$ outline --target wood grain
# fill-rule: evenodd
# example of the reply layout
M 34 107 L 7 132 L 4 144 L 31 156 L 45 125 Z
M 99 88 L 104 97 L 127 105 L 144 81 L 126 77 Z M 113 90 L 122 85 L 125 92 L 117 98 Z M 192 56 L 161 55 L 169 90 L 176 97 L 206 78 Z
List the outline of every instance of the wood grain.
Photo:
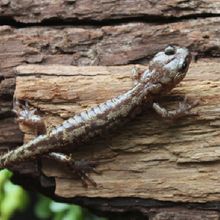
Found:
M 19 82 L 21 92 L 16 93 L 22 99 L 28 99 L 33 106 L 39 107 L 40 113 L 45 119 L 49 127 L 60 122 L 68 116 L 105 100 L 130 88 L 130 66 L 114 67 L 109 69 L 104 67 L 80 68 L 68 66 L 125 65 L 133 63 L 147 64 L 150 58 L 167 44 L 178 44 L 188 47 L 199 58 L 199 62 L 191 66 L 190 73 L 184 82 L 172 94 L 172 98 L 166 96 L 160 102 L 171 109 L 184 94 L 189 94 L 193 99 L 201 98 L 201 105 L 194 111 L 199 111 L 199 116 L 187 118 L 175 124 L 164 122 L 148 109 L 135 120 L 103 139 L 74 153 L 75 158 L 97 159 L 103 162 L 97 167 L 104 172 L 101 176 L 92 175 L 99 185 L 96 190 L 91 187 L 87 190 L 83 189 L 78 181 L 64 178 L 72 174 L 50 161 L 44 161 L 44 172 L 56 177 L 57 186 L 56 193 L 63 201 L 74 202 L 101 211 L 111 212 L 109 218 L 115 220 L 116 213 L 123 219 L 122 213 L 126 211 L 124 219 L 145 219 L 154 220 L 177 219 L 219 219 L 219 165 L 219 70 L 218 59 L 212 59 L 220 56 L 219 41 L 220 24 L 219 11 L 220 5 L 218 0 L 191 1 L 173 0 L 164 1 L 140 0 L 119 1 L 99 0 L 58 0 L 54 1 L 18 0 L 0 0 L 0 149 L 6 151 L 10 148 L 21 145 L 23 141 L 23 136 L 16 123 L 12 111 L 12 99 L 15 87 L 15 67 L 25 64 L 40 64 L 46 67 L 22 67 L 18 72 L 32 72 L 18 77 L 31 85 L 29 88 L 20 86 L 23 82 Z M 27 187 L 36 184 L 36 179 L 29 183 L 29 176 L 38 175 L 35 163 L 27 163 L 19 168 L 26 178 L 19 176 L 20 183 L 28 182 Z M 33 130 L 22 127 L 26 140 L 33 138 Z M 61 64 L 65 66 L 48 67 L 50 64 Z M 136 181 L 140 179 L 140 184 L 131 184 Z M 186 203 L 180 203 L 175 201 L 186 201 Z M 123 196 L 117 199 L 113 196 Z M 199 200 L 203 203 L 193 203 Z M 162 200 L 149 200 L 151 198 Z M 53 89 L 48 93 L 48 88 Z
M 185 80 L 173 91 L 171 96 L 162 97 L 161 103 L 171 109 L 185 94 L 191 98 L 200 100 L 200 105 L 193 111 L 198 111 L 198 115 L 185 118 L 176 122 L 169 122 L 163 121 L 154 113 L 150 109 L 146 110 L 139 116 L 124 127 L 74 152 L 74 159 L 82 158 L 101 161 L 97 169 L 103 173 L 99 175 L 91 174 L 98 185 L 97 189 L 91 186 L 87 189 L 83 188 L 79 180 L 72 179 L 69 171 L 51 161 L 44 161 L 43 171 L 47 175 L 56 177 L 56 196 L 70 198 L 79 196 L 107 198 L 118 197 L 133 197 L 178 202 L 197 202 L 218 201 L 220 192 L 219 175 L 219 165 L 220 153 L 219 149 L 220 139 L 220 104 L 219 100 L 220 88 L 219 84 L 220 76 L 220 65 L 218 60 L 203 59 L 197 63 L 193 63 Z M 58 124 L 64 119 L 74 114 L 123 92 L 129 89 L 132 85 L 130 77 L 131 66 L 100 67 L 78 67 L 54 65 L 50 66 L 29 65 L 17 67 L 16 96 L 20 100 L 28 99 L 31 105 L 38 108 L 49 126 Z

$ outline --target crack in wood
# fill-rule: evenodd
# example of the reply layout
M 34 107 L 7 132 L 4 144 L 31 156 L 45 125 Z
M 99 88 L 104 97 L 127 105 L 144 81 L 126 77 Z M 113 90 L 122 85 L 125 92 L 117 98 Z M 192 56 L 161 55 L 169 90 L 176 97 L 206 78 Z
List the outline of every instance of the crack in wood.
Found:
M 79 26 L 96 27 L 101 27 L 118 25 L 122 25 L 128 23 L 135 23 L 139 22 L 146 23 L 150 23 L 158 25 L 166 24 L 184 21 L 189 20 L 200 19 L 215 18 L 220 17 L 220 13 L 192 13 L 194 14 L 185 15 L 177 17 L 173 16 L 155 15 L 143 15 L 124 18 L 107 19 L 97 20 L 92 19 L 62 18 L 57 17 L 55 18 L 50 18 L 44 19 L 43 18 L 41 22 L 24 22 L 18 21 L 14 18 L 9 16 L 1 16 L 0 14 L 0 26 L 4 26 L 7 25 L 15 28 L 38 27 L 38 26 L 45 27 L 53 27 L 64 26 L 62 27 L 73 25 L 73 22 L 75 27 Z

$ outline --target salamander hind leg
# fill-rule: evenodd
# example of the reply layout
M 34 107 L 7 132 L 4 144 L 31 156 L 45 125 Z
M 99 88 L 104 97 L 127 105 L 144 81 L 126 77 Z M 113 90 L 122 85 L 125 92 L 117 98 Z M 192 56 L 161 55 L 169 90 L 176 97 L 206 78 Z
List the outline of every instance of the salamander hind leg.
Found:
M 62 153 L 50 153 L 47 157 L 51 158 L 64 164 L 68 166 L 74 175 L 76 175 L 82 181 L 82 185 L 87 188 L 89 184 L 91 184 L 96 187 L 97 185 L 95 181 L 87 174 L 91 172 L 98 174 L 101 174 L 95 168 L 98 164 L 99 163 L 95 161 L 81 160 L 75 160 L 70 156 L 66 155 Z

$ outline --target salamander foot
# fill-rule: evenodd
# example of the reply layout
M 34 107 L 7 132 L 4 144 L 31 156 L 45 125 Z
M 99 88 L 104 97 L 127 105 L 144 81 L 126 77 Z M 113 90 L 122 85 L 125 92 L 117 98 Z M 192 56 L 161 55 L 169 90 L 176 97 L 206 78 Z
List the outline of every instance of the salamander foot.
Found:
M 64 164 L 69 167 L 73 174 L 75 177 L 75 175 L 80 178 L 84 187 L 88 187 L 89 184 L 92 184 L 93 186 L 97 186 L 96 182 L 87 174 L 92 172 L 94 173 L 99 174 L 101 174 L 95 168 L 99 163 L 96 161 L 92 161 L 81 159 L 83 160 L 74 160 L 71 156 L 63 154 L 64 153 L 54 153 L 54 152 L 47 155 L 45 156 Z
M 185 97 L 183 102 L 180 102 L 178 108 L 174 110 L 170 111 L 162 107 L 157 103 L 153 103 L 153 109 L 163 118 L 170 120 L 175 120 L 182 117 L 190 115 L 198 115 L 198 113 L 192 112 L 191 113 L 191 109 L 199 105 L 199 101 L 198 100 L 191 102 L 193 101 L 189 101 L 187 97 Z
M 74 161 L 69 163 L 69 165 L 68 165 L 73 172 L 81 179 L 83 186 L 87 188 L 89 184 L 91 184 L 96 187 L 97 185 L 95 181 L 87 174 L 91 172 L 98 174 L 101 174 L 95 168 L 98 164 L 98 163 L 94 161 L 78 160 L 79 161 Z

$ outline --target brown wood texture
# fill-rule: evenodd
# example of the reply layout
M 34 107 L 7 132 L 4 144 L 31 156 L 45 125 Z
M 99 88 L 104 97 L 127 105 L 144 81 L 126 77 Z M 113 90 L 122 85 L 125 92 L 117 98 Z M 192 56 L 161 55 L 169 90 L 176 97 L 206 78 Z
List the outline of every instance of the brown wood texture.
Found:
M 62 201 L 75 202 L 94 209 L 109 212 L 119 213 L 119 219 L 122 219 L 122 212 L 128 211 L 128 215 L 123 219 L 129 219 L 133 210 L 134 219 L 162 220 L 167 219 L 219 219 L 220 213 L 218 174 L 219 162 L 219 59 L 213 59 L 220 56 L 219 41 L 220 23 L 219 12 L 220 5 L 218 0 L 191 1 L 173 0 L 164 1 L 140 0 L 123 1 L 101 0 L 58 0 L 54 1 L 18 0 L 0 0 L 0 150 L 5 150 L 22 144 L 23 136 L 16 123 L 11 109 L 15 85 L 15 67 L 26 64 L 40 64 L 46 67 L 18 67 L 18 73 L 25 73 L 18 78 L 17 95 L 22 99 L 30 99 L 32 105 L 40 108 L 42 116 L 46 119 L 48 126 L 59 123 L 68 116 L 126 90 L 131 86 L 129 66 L 106 68 L 108 67 L 72 67 L 68 65 L 79 66 L 146 64 L 153 55 L 168 44 L 177 44 L 188 47 L 199 59 L 198 63 L 191 65 L 190 73 L 180 87 L 174 90 L 171 97 L 167 96 L 162 99 L 162 104 L 172 108 L 179 98 L 186 94 L 194 98 L 201 98 L 201 105 L 197 108 L 199 116 L 186 118 L 176 124 L 163 122 L 155 113 L 147 110 L 134 121 L 96 143 L 76 152 L 75 157 L 96 158 L 102 162 L 97 168 L 104 173 L 100 176 L 92 175 L 98 184 L 98 188 L 83 189 L 78 181 L 64 178 L 63 168 L 52 169 L 53 162 L 44 161 L 44 172 L 56 176 L 56 194 L 64 197 Z M 19 168 L 22 173 L 27 175 L 39 175 L 36 169 L 36 163 L 27 163 Z M 27 140 L 33 137 L 31 129 L 21 127 Z M 19 80 L 25 79 L 24 88 Z M 136 178 L 136 186 L 130 183 Z M 59 64 L 52 68 L 49 64 Z M 32 87 L 26 88 L 28 81 Z M 36 80 L 36 75 L 42 76 Z M 49 85 L 52 90 L 48 92 Z M 90 88 L 94 93 L 88 92 Z M 129 190 L 130 185 L 134 191 Z M 66 175 L 71 176 L 66 170 Z
M 86 190 L 79 181 L 71 178 L 71 174 L 58 164 L 44 160 L 44 173 L 48 176 L 56 176 L 56 195 L 67 198 L 76 197 L 98 197 L 102 198 L 123 197 L 133 197 L 178 202 L 199 202 L 218 201 L 220 192 L 219 175 L 219 165 L 220 153 L 219 149 L 220 139 L 220 104 L 219 100 L 220 88 L 219 84 L 220 74 L 220 69 L 219 59 L 214 60 L 203 60 L 192 64 L 187 77 L 173 92 L 171 96 L 166 96 L 162 99 L 170 108 L 174 107 L 173 103 L 185 95 L 191 98 L 200 100 L 200 105 L 193 111 L 198 111 L 198 116 L 191 116 L 175 122 L 162 121 L 155 113 L 148 109 L 141 115 L 121 129 L 97 140 L 73 152 L 74 158 L 78 159 L 82 158 L 100 161 L 98 168 L 102 175 L 90 174 L 98 184 L 97 188 L 91 186 Z M 49 127 L 59 124 L 62 120 L 87 108 L 111 98 L 131 88 L 132 84 L 130 73 L 132 66 L 110 67 L 76 67 L 55 65 L 51 66 L 28 65 L 17 67 L 16 98 L 23 100 L 30 100 L 30 104 L 38 108 L 44 117 Z
M 134 0 L 130 1 L 118 0 L 58 0 L 54 1 L 46 0 L 42 1 L 32 0 L 27 0 L 23 1 L 17 0 L 0 0 L 0 15 L 7 17 L 12 18 L 16 21 L 24 23 L 36 23 L 48 20 L 57 19 L 69 21 L 70 20 L 95 20 L 100 21 L 116 19 L 145 17 L 149 20 L 153 20 L 154 16 L 163 17 L 177 17 L 201 15 L 214 14 L 220 14 L 220 4 L 218 0 L 205 0 L 201 1 L 195 0 L 187 1 L 177 0 L 160 1 L 146 0 Z

